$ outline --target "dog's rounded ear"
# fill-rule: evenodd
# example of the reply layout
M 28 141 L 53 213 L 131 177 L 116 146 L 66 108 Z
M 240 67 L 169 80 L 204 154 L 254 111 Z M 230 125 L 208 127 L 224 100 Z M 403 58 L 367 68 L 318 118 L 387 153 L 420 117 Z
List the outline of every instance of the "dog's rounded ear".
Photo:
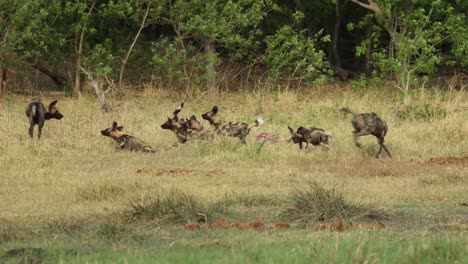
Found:
M 112 127 L 114 130 L 117 126 L 117 122 L 114 121 L 112 125 Z
M 58 101 L 59 100 L 55 100 L 49 104 L 49 109 L 50 109 L 56 106 L 56 105 Z
M 167 118 L 169 122 L 172 120 L 169 116 L 168 118 Z
M 196 121 L 197 120 L 195 115 L 192 115 L 190 119 L 191 120 L 195 120 Z
M 218 106 L 214 106 L 212 110 L 212 111 L 215 115 L 218 111 Z
M 120 127 L 116 127 L 116 128 L 118 131 L 122 131 L 124 127 L 122 126 L 118 126 Z
M 289 126 L 288 127 L 289 131 L 292 133 L 294 133 L 294 129 Z

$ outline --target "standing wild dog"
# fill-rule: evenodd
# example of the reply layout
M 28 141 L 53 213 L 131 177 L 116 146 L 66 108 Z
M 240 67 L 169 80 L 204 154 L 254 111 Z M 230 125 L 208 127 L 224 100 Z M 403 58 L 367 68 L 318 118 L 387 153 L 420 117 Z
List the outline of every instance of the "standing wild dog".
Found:
M 156 150 L 150 146 L 149 146 L 139 139 L 135 137 L 129 135 L 122 132 L 124 126 L 117 126 L 117 122 L 113 121 L 112 127 L 102 130 L 101 135 L 110 137 L 115 140 L 118 144 L 115 150 L 123 150 L 138 151 L 154 153 Z
M 165 123 L 161 125 L 161 128 L 173 131 L 176 135 L 179 143 L 184 143 L 187 141 L 187 133 L 186 122 L 188 122 L 184 119 L 179 119 L 178 117 L 178 113 L 182 110 L 184 106 L 184 102 L 182 102 L 180 106 L 173 112 L 173 116 L 172 118 L 168 117 L 168 119 Z
M 291 139 L 288 141 L 291 141 L 295 144 L 299 144 L 300 149 L 304 148 L 303 147 L 303 143 L 307 143 L 305 147 L 306 149 L 310 143 L 315 146 L 321 145 L 322 143 L 328 146 L 329 138 L 331 138 L 333 134 L 329 131 L 326 131 L 320 128 L 313 127 L 309 128 L 299 127 L 296 131 L 288 125 L 288 128 L 291 134 Z
M 185 125 L 186 129 L 186 131 L 187 139 L 196 140 L 210 140 L 214 138 L 214 134 L 212 131 L 204 129 L 203 125 L 198 121 L 194 115 L 192 115 L 192 117 L 186 121 Z
M 378 139 L 378 143 L 380 147 L 376 157 L 380 156 L 382 149 L 385 150 L 389 157 L 392 157 L 391 153 L 388 150 L 384 144 L 384 138 L 388 132 L 388 128 L 386 122 L 378 117 L 376 113 L 367 113 L 357 114 L 353 112 L 347 107 L 339 107 L 338 110 L 354 115 L 353 116 L 352 124 L 355 130 L 353 131 L 355 143 L 357 147 L 361 148 L 361 145 L 359 141 L 360 136 L 370 135 L 374 135 Z
M 26 108 L 26 115 L 28 116 L 30 125 L 29 130 L 29 134 L 32 140 L 33 136 L 34 126 L 38 124 L 38 138 L 41 139 L 42 130 L 45 121 L 53 118 L 59 120 L 63 118 L 63 116 L 56 107 L 57 99 L 49 104 L 48 109 L 46 109 L 42 102 L 38 101 L 34 101 L 29 104 Z
M 248 135 L 250 131 L 253 127 L 259 126 L 264 123 L 263 119 L 258 118 L 252 126 L 250 126 L 246 123 L 240 122 L 229 122 L 221 121 L 218 116 L 218 106 L 213 106 L 212 110 L 202 115 L 202 118 L 209 121 L 210 124 L 214 127 L 214 131 L 219 135 L 224 136 L 238 137 L 243 144 L 247 144 L 245 139 Z

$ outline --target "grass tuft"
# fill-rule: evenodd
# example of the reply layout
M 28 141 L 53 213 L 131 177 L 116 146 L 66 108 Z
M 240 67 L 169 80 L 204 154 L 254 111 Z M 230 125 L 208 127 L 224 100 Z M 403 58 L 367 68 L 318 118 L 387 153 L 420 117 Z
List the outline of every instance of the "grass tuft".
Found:
M 345 199 L 342 194 L 334 188 L 330 189 L 326 189 L 315 183 L 310 183 L 308 187 L 304 189 L 296 189 L 291 192 L 290 205 L 282 212 L 281 217 L 291 221 L 296 221 L 304 223 L 313 222 L 328 222 L 337 219 L 360 219 L 365 218 L 375 220 L 380 220 L 386 216 L 383 213 L 366 206 L 350 202 Z
M 147 201 L 142 201 L 131 204 L 131 208 L 124 212 L 124 218 L 130 222 L 141 221 L 155 221 L 161 224 L 181 224 L 189 222 L 207 222 L 208 218 L 211 218 L 212 214 L 225 210 L 225 207 L 214 206 L 210 207 L 202 204 L 196 197 L 179 190 L 173 190 L 165 194 L 161 194 Z

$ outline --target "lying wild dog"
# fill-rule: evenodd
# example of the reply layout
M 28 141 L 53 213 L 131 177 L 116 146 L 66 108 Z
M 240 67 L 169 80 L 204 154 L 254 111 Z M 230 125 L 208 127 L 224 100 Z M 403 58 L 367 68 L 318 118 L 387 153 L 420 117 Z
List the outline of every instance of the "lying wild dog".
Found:
M 326 131 L 320 128 L 313 127 L 309 128 L 299 127 L 296 131 L 288 125 L 288 128 L 291 134 L 291 139 L 288 141 L 292 141 L 295 144 L 299 144 L 300 149 L 304 148 L 303 147 L 303 143 L 307 143 L 305 148 L 307 148 L 309 144 L 316 146 L 324 144 L 328 146 L 329 140 L 332 136 L 332 134 L 330 131 Z
M 30 125 L 29 129 L 29 133 L 31 140 L 33 137 L 34 126 L 38 124 L 38 138 L 41 139 L 42 130 L 45 120 L 53 119 L 57 119 L 59 120 L 63 118 L 63 116 L 56 107 L 57 99 L 49 104 L 48 109 L 46 109 L 43 103 L 39 101 L 34 101 L 29 104 L 26 108 L 26 115 L 28 116 Z
M 172 118 L 168 117 L 168 119 L 165 123 L 161 125 L 161 128 L 173 131 L 176 135 L 178 139 L 178 142 L 183 143 L 187 142 L 187 133 L 186 122 L 188 122 L 184 119 L 179 119 L 178 117 L 178 113 L 182 110 L 184 106 L 184 102 L 182 102 L 180 106 L 173 112 L 173 116 Z
M 352 124 L 355 130 L 353 131 L 355 143 L 357 147 L 361 148 L 361 145 L 359 141 L 360 136 L 370 135 L 374 135 L 378 139 L 378 143 L 380 147 L 376 157 L 380 156 L 382 149 L 385 150 L 389 157 L 392 157 L 391 153 L 388 150 L 384 144 L 384 139 L 388 131 L 388 128 L 386 122 L 378 117 L 376 113 L 369 113 L 357 114 L 353 112 L 347 107 L 339 107 L 338 110 L 354 115 L 353 116 Z
M 185 122 L 186 132 L 187 139 L 194 140 L 210 140 L 214 138 L 214 134 L 212 131 L 204 129 L 203 125 L 198 121 L 194 115 L 192 115 L 192 117 Z
M 203 120 L 208 120 L 210 124 L 214 127 L 214 131 L 219 135 L 224 136 L 238 137 L 242 143 L 247 144 L 245 139 L 248 135 L 251 129 L 254 127 L 262 125 L 264 122 L 262 118 L 258 118 L 252 126 L 250 126 L 246 123 L 238 122 L 229 122 L 221 121 L 218 116 L 218 106 L 213 106 L 212 110 L 202 115 Z
M 149 146 L 139 139 L 135 137 L 129 135 L 122 132 L 124 126 L 117 126 L 117 122 L 113 121 L 112 127 L 102 130 L 101 135 L 110 137 L 115 140 L 118 144 L 115 150 L 123 150 L 138 151 L 149 152 L 153 153 L 157 151 L 150 146 Z

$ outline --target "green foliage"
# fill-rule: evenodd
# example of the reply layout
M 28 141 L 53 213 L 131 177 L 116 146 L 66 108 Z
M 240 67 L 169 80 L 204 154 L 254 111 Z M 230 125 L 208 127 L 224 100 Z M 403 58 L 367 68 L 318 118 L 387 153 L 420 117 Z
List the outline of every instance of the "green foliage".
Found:
M 414 104 L 401 107 L 397 114 L 401 119 L 420 120 L 427 121 L 432 121 L 432 120 L 445 118 L 447 115 L 447 111 L 438 104 L 430 103 L 425 103 L 421 105 Z
M 210 63 L 215 65 L 219 65 L 219 58 L 210 54 L 201 52 L 194 42 L 187 42 L 183 43 L 182 39 L 178 38 L 171 42 L 168 38 L 162 38 L 158 41 L 153 43 L 151 51 L 153 55 L 150 63 L 156 70 L 157 75 L 161 76 L 166 76 L 180 86 L 184 86 L 188 83 L 199 85 L 205 84 L 209 77 L 209 74 L 205 66 Z
M 153 43 L 153 54 L 151 62 L 158 72 L 166 73 L 181 85 L 191 84 L 202 85 L 215 78 L 216 72 L 215 68 L 221 63 L 220 55 L 221 51 L 224 56 L 249 61 L 255 60 L 255 51 L 259 48 L 260 42 L 256 39 L 263 34 L 258 25 L 270 10 L 275 8 L 273 2 L 268 0 L 258 1 L 254 0 L 242 1 L 232 1 L 218 0 L 216 1 L 176 1 L 172 4 L 164 2 L 161 9 L 161 20 L 170 25 L 175 33 L 173 40 L 162 38 Z
M 367 85 L 367 81 L 365 76 L 361 75 L 359 79 L 360 80 L 352 80 L 351 83 L 351 89 L 352 91 L 356 91 L 364 89 Z
M 279 79 L 284 71 L 291 72 L 293 76 L 298 75 L 302 78 L 307 81 L 323 80 L 329 68 L 324 51 L 318 49 L 318 45 L 331 41 L 329 36 L 322 36 L 322 31 L 318 32 L 313 40 L 304 36 L 305 31 L 297 32 L 290 26 L 283 26 L 274 36 L 269 36 L 265 39 L 267 47 L 265 51 L 264 60 L 265 64 L 270 70 L 270 77 L 275 80 Z
M 383 26 L 380 30 L 374 27 L 373 41 L 378 43 L 387 36 L 381 32 L 384 27 L 390 36 L 390 42 L 388 48 L 383 49 L 373 52 L 373 63 L 382 76 L 397 76 L 397 86 L 404 95 L 408 95 L 410 90 L 418 87 L 420 83 L 420 75 L 435 74 L 436 66 L 442 63 L 441 58 L 444 46 L 449 45 L 455 47 L 451 51 L 455 56 L 461 59 L 462 64 L 466 64 L 467 46 L 466 41 L 459 41 L 467 36 L 466 19 L 464 14 L 457 14 L 452 6 L 448 3 L 439 0 L 437 1 L 420 1 L 412 3 L 401 1 L 378 1 L 384 15 L 377 18 Z M 356 50 L 357 55 L 363 55 L 371 39 L 365 39 Z M 360 26 L 374 22 L 368 15 L 361 22 Z

